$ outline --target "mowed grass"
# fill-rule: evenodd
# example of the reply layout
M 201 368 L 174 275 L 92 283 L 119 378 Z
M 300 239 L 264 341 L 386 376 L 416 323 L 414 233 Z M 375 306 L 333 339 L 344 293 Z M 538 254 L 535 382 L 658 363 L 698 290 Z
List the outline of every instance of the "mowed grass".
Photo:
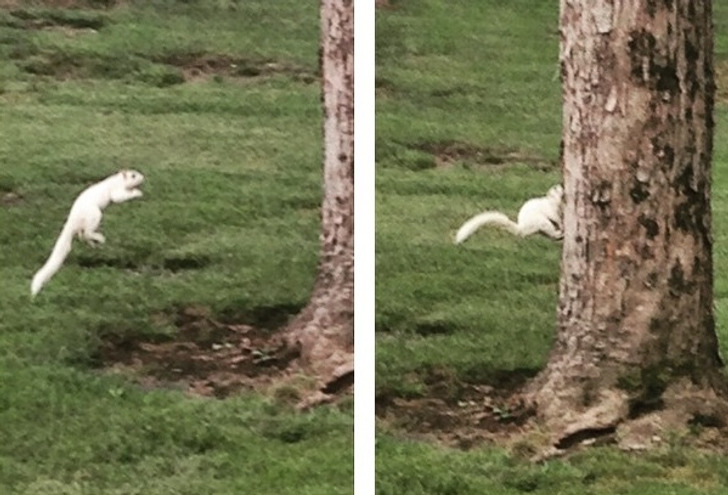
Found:
M 240 320 L 268 308 L 296 308 L 305 305 L 316 274 L 321 192 L 321 112 L 317 74 L 318 6 L 308 1 L 128 2 L 108 10 L 58 10 L 38 6 L 20 11 L 0 10 L 0 281 L 0 492 L 11 494 L 220 494 L 224 493 L 315 494 L 351 493 L 353 484 L 353 415 L 350 403 L 298 413 L 271 396 L 248 393 L 224 400 L 193 398 L 176 389 L 141 389 L 125 376 L 98 372 L 96 358 L 101 339 L 109 335 L 139 338 L 175 333 L 169 318 L 159 318 L 189 304 L 210 307 L 213 314 L 240 315 Z M 77 242 L 65 265 L 32 303 L 29 296 L 29 280 L 49 254 L 75 196 L 88 185 L 122 168 L 135 168 L 147 175 L 143 199 L 108 207 L 101 227 L 108 243 L 96 249 Z
M 454 231 L 470 216 L 484 209 L 498 209 L 514 217 L 525 199 L 544 194 L 550 186 L 561 181 L 558 159 L 561 124 L 561 100 L 558 76 L 558 2 L 466 0 L 445 3 L 432 0 L 415 0 L 377 9 L 377 131 L 376 268 L 377 393 L 417 398 L 426 391 L 431 368 L 445 368 L 462 381 L 486 381 L 499 375 L 536 373 L 544 364 L 554 336 L 561 245 L 540 237 L 519 239 L 495 228 L 484 228 L 462 246 L 452 245 Z M 380 422 L 377 447 L 377 484 L 379 494 L 643 493 L 728 493 L 728 475 L 723 457 L 689 450 L 677 436 L 658 452 L 631 456 L 609 448 L 592 449 L 565 460 L 554 460 L 538 466 L 528 464 L 504 446 L 482 446 L 466 452 L 407 438 L 406 433 Z M 717 107 L 713 182 L 715 289 L 718 330 L 723 355 L 728 355 L 728 135 L 728 102 L 721 100 Z M 715 3 L 716 63 L 728 62 L 728 7 Z M 728 71 L 722 72 L 718 88 L 728 87 Z

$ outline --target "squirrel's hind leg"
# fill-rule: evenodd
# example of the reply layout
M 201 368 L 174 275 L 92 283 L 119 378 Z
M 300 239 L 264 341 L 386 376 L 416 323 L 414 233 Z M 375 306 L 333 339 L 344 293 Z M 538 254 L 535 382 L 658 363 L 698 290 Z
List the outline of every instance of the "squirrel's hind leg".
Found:
M 84 231 L 82 235 L 85 240 L 92 246 L 96 246 L 105 243 L 105 236 L 99 232 L 93 231 L 88 232 Z
M 85 216 L 82 227 L 80 231 L 80 237 L 93 246 L 105 243 L 105 237 L 98 230 L 102 217 L 102 213 L 100 209 L 96 209 Z
M 557 222 L 549 219 L 543 223 L 539 231 L 545 235 L 555 240 L 562 240 L 564 236 L 563 227 Z

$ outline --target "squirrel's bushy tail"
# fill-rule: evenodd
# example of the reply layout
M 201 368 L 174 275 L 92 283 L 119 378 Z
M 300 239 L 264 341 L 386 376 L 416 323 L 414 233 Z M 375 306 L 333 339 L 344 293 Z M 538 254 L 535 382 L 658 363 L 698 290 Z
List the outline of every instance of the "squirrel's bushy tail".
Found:
M 514 235 L 520 235 L 521 233 L 517 224 L 509 219 L 505 214 L 494 211 L 486 211 L 471 218 L 462 225 L 456 234 L 455 243 L 458 244 L 462 243 L 478 229 L 484 225 L 491 223 L 495 224 L 506 229 Z
M 49 280 L 60 268 L 71 249 L 74 232 L 73 227 L 68 221 L 64 226 L 59 236 L 47 261 L 35 274 L 32 280 L 31 287 L 31 295 L 35 296 Z

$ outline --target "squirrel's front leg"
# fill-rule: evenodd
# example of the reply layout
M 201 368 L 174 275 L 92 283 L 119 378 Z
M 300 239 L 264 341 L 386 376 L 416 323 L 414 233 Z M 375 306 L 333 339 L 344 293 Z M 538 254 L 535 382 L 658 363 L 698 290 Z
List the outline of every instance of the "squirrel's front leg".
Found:
M 547 222 L 544 222 L 540 231 L 549 237 L 556 240 L 560 240 L 564 238 L 563 226 L 559 220 L 554 218 L 546 217 Z
M 143 195 L 142 191 L 136 188 L 131 190 L 123 189 L 119 189 L 112 191 L 111 198 L 112 202 L 119 203 L 127 201 L 136 198 L 142 197 Z

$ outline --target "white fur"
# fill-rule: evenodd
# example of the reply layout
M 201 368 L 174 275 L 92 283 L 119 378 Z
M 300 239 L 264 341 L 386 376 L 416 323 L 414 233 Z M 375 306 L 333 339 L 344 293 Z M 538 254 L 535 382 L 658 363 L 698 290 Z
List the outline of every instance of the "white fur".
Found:
M 563 238 L 562 206 L 563 198 L 563 188 L 560 184 L 550 188 L 546 196 L 533 198 L 525 202 L 519 211 L 517 224 L 510 220 L 505 214 L 495 211 L 486 211 L 471 218 L 462 225 L 456 234 L 455 243 L 460 244 L 473 234 L 480 227 L 490 223 L 497 225 L 506 229 L 514 235 L 525 236 L 539 233 L 557 240 Z
M 142 192 L 137 188 L 144 180 L 144 176 L 139 172 L 132 170 L 123 170 L 89 187 L 79 194 L 72 206 L 69 215 L 48 259 L 44 265 L 35 273 L 31 285 L 31 293 L 34 297 L 59 269 L 70 251 L 74 234 L 92 245 L 105 243 L 105 238 L 98 230 L 102 217 L 102 211 L 111 203 L 119 203 L 143 196 Z

